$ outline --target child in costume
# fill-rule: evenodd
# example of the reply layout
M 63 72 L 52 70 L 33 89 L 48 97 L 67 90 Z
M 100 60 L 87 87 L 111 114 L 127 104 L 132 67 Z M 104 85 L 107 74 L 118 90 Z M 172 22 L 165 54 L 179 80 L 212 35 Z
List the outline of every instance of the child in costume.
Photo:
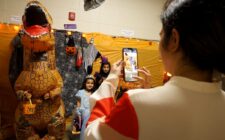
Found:
M 102 60 L 100 69 L 99 73 L 97 72 L 95 73 L 96 83 L 96 89 L 98 89 L 102 82 L 106 79 L 110 72 L 111 66 L 111 65 L 107 58 L 103 56 L 102 55 Z
M 77 99 L 80 99 L 77 102 L 77 106 L 75 110 L 75 115 L 73 123 L 73 130 L 72 132 L 79 130 L 81 131 L 80 134 L 80 140 L 83 140 L 84 138 L 84 132 L 86 125 L 87 120 L 88 120 L 90 115 L 90 111 L 89 96 L 94 92 L 95 88 L 95 80 L 93 76 L 91 75 L 87 75 L 83 83 L 83 84 L 82 88 L 78 91 L 76 95 Z

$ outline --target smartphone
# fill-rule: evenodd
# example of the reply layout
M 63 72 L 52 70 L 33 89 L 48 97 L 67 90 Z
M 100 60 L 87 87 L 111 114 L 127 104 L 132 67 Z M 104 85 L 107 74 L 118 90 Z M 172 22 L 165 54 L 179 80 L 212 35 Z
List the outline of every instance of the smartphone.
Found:
M 125 61 L 124 71 L 123 69 L 124 73 L 124 80 L 127 82 L 131 82 L 138 81 L 134 78 L 132 77 L 137 76 L 138 76 L 138 53 L 136 48 L 123 48 L 122 50 L 123 58 L 124 63 Z

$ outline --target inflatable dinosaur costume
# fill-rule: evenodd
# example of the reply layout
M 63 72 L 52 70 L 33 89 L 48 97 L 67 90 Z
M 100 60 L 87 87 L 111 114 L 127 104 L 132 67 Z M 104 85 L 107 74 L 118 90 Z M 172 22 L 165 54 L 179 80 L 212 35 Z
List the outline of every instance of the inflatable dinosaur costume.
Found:
M 16 136 L 18 140 L 33 140 L 33 139 L 37 140 L 41 139 L 45 140 L 49 139 L 54 140 L 62 139 L 64 134 L 65 129 L 64 112 L 64 108 L 62 100 L 60 95 L 63 84 L 62 79 L 60 75 L 56 69 L 55 60 L 55 43 L 54 36 L 51 30 L 52 19 L 47 10 L 37 1 L 32 1 L 27 4 L 23 18 L 23 30 L 21 36 L 21 41 L 23 45 L 23 70 L 16 81 L 15 86 L 15 90 L 19 100 L 19 103 L 15 113 L 16 123 Z

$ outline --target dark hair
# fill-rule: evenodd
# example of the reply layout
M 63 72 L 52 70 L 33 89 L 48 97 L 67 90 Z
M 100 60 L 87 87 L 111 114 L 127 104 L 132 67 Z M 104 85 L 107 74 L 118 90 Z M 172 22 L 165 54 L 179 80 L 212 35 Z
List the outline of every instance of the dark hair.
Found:
M 161 15 L 161 22 L 162 20 L 164 34 L 163 47 L 166 47 L 171 35 L 172 29 L 174 28 L 178 31 L 180 38 L 180 48 L 183 52 L 185 60 L 186 59 L 201 70 L 217 70 L 220 72 L 225 73 L 225 64 L 223 55 L 225 54 L 225 0 L 167 0 L 164 6 L 164 9 Z
M 100 73 L 99 74 L 104 77 L 107 77 L 110 72 L 111 66 L 110 62 L 106 61 L 108 62 L 101 63 L 100 69 Z M 105 65 L 109 65 L 109 70 L 106 74 L 103 70 L 104 65 Z
M 81 102 L 81 97 L 77 96 L 75 96 L 76 103 L 77 102 Z
M 95 79 L 93 78 L 85 78 L 82 85 L 81 89 L 86 89 L 86 84 L 87 80 L 91 79 L 92 80 L 94 81 L 93 85 L 94 85 L 91 91 L 92 94 L 95 90 Z

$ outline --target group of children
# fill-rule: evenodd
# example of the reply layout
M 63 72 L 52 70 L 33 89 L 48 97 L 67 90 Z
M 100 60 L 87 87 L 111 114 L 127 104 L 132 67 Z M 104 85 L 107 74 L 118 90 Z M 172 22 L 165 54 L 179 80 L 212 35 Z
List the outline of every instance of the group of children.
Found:
M 84 80 L 81 88 L 76 94 L 76 99 L 77 103 L 75 108 L 74 110 L 74 114 L 72 128 L 72 133 L 75 134 L 80 134 L 80 140 L 83 140 L 84 138 L 84 132 L 86 125 L 87 122 L 89 118 L 90 114 L 89 96 L 96 90 L 107 77 L 109 74 L 111 68 L 110 61 L 109 63 L 107 59 L 102 59 L 101 67 L 99 72 L 96 72 L 94 76 L 90 75 L 87 75 Z

